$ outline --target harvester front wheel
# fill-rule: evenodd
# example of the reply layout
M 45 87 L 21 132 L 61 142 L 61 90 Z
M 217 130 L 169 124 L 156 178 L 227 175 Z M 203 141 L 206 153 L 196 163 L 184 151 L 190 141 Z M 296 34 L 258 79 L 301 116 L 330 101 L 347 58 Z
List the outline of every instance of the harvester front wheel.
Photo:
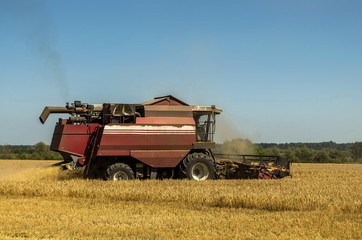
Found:
M 187 157 L 183 163 L 185 171 L 186 177 L 192 180 L 201 181 L 205 180 L 214 179 L 216 170 L 215 169 L 214 163 L 210 157 L 202 153 L 195 153 Z
M 109 166 L 106 171 L 106 179 L 108 180 L 112 180 L 116 181 L 121 180 L 132 180 L 136 177 L 134 177 L 134 173 L 130 166 L 126 165 L 128 164 L 120 163 L 116 163 Z

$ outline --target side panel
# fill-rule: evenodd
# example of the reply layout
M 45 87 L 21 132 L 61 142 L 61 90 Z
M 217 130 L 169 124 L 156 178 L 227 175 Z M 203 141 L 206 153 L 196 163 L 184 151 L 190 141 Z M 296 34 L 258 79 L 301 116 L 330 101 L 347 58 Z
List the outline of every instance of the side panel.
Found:
M 157 105 L 150 105 L 148 106 L 144 106 L 145 113 L 145 117 L 160 117 L 158 118 L 168 117 L 187 118 L 193 118 L 192 106 L 177 106 Z
M 148 132 L 148 150 L 191 150 L 195 141 L 195 126 L 187 125 L 178 126 L 162 125 L 155 125 L 151 126 L 152 130 Z
M 50 149 L 54 151 L 67 153 L 78 156 L 82 156 L 86 155 L 87 147 L 92 133 L 96 131 L 99 125 L 97 124 L 84 125 L 58 124 L 55 128 Z
M 190 125 L 184 125 L 178 124 L 172 125 L 165 119 L 160 120 L 144 118 L 138 122 L 148 123 L 150 124 L 114 124 L 106 125 L 104 128 L 100 144 L 97 155 L 102 156 L 131 156 L 150 166 L 157 167 L 175 167 L 193 147 L 195 140 L 195 126 L 193 121 L 184 117 L 184 120 L 168 119 L 172 122 L 185 121 Z M 156 122 L 165 124 L 151 124 Z
M 131 156 L 131 150 L 148 150 L 147 128 L 144 126 L 139 126 L 132 124 L 118 124 L 116 125 L 106 125 L 103 130 L 102 136 L 97 154 L 99 156 Z
M 166 151 L 162 150 L 140 151 L 134 150 L 136 151 L 132 151 L 132 156 L 137 159 L 150 166 L 156 168 L 158 168 L 163 167 L 161 168 L 170 167 L 176 167 L 179 162 L 188 154 L 189 150 L 168 150 Z
M 185 117 L 181 118 L 177 117 L 140 117 L 136 118 L 136 124 L 142 125 L 195 125 L 195 122 L 193 117 Z

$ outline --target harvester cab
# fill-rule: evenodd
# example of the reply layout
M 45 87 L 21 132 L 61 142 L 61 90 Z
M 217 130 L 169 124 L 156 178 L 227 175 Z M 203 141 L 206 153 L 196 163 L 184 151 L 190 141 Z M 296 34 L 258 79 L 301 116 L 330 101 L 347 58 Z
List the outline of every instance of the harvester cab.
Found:
M 246 176 L 250 177 L 256 175 L 230 174 L 230 172 L 250 171 L 259 172 L 266 167 L 263 161 L 263 166 L 253 166 L 242 159 L 241 154 L 236 160 L 224 161 L 217 161 L 226 157 L 213 154 L 212 149 L 216 147 L 214 140 L 216 116 L 223 111 L 213 105 L 209 107 L 192 106 L 172 96 L 164 96 L 138 104 L 113 103 L 95 104 L 88 104 L 77 101 L 71 104 L 67 103 L 65 107 L 45 107 L 40 117 L 40 121 L 44 124 L 50 113 L 69 113 L 69 119 L 60 119 L 55 127 L 50 149 L 60 153 L 63 157 L 65 162 L 71 162 L 71 168 L 85 166 L 84 174 L 85 178 L 98 178 L 118 180 L 123 179 L 140 179 L 187 178 L 197 180 L 202 180 L 220 178 L 241 178 Z M 289 171 L 289 165 L 277 166 L 281 161 L 272 163 L 268 165 Z
M 222 110 L 215 107 L 215 105 L 210 106 L 212 107 L 205 107 L 193 106 L 192 109 L 196 127 L 196 138 L 197 142 L 214 142 L 215 127 L 216 121 L 216 114 L 218 114 L 222 113 Z

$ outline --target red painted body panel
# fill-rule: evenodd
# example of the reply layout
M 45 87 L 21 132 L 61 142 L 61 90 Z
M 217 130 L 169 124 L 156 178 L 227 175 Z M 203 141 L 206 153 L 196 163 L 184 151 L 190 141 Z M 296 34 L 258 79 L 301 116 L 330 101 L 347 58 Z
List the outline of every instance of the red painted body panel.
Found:
M 116 149 L 118 150 L 107 149 L 103 149 L 99 151 L 98 150 L 97 156 L 131 156 L 131 151 L 129 150 L 122 150 Z
M 136 151 L 131 151 L 131 156 L 152 167 L 158 168 L 163 167 L 161 168 L 168 167 L 174 167 L 188 154 L 189 150 L 184 150 L 180 151 L 174 150 L 162 150 L 138 151 L 134 150 Z
M 136 120 L 136 124 L 147 124 L 166 125 L 195 125 L 195 122 L 193 118 L 192 117 L 188 118 L 169 117 L 161 117 L 163 118 L 157 117 L 138 117 Z
M 67 124 L 63 125 L 58 123 L 55 128 L 51 145 L 50 149 L 54 151 L 63 152 L 78 156 L 84 156 L 86 153 L 86 149 L 87 149 L 91 134 L 96 131 L 100 124 L 79 125 L 75 125 Z
M 184 118 L 166 117 L 158 118 L 154 117 L 150 118 L 137 118 L 137 124 L 112 124 L 106 125 L 101 133 L 101 138 L 97 155 L 100 156 L 125 156 L 129 155 L 150 166 L 157 167 L 175 167 L 185 156 L 192 148 L 195 141 L 195 124 L 193 118 Z
M 167 135 L 151 134 L 152 133 L 148 134 L 148 150 L 190 150 L 192 147 L 195 141 L 195 135 L 189 134 L 179 134 L 175 135 L 171 134 Z
M 114 156 L 124 156 L 125 152 L 124 150 L 128 150 L 128 156 L 130 155 L 129 150 L 141 150 L 148 149 L 148 144 L 147 137 L 144 135 L 126 134 L 104 134 L 104 132 L 103 131 L 97 155 L 107 156 L 105 155 Z

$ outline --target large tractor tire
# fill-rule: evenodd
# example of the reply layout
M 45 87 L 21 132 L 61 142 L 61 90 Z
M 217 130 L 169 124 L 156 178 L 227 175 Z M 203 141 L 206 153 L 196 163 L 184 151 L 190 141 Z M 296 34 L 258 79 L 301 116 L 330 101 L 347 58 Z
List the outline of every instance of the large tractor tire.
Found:
M 121 180 L 132 180 L 135 178 L 134 173 L 130 166 L 126 164 L 122 163 L 114 163 L 107 168 L 106 173 L 106 180 L 112 180 L 116 181 Z
M 193 153 L 186 157 L 181 164 L 181 175 L 182 175 L 189 179 L 198 181 L 202 181 L 212 179 L 216 178 L 215 177 L 215 172 L 216 172 L 214 163 L 212 159 L 210 157 L 203 153 Z

